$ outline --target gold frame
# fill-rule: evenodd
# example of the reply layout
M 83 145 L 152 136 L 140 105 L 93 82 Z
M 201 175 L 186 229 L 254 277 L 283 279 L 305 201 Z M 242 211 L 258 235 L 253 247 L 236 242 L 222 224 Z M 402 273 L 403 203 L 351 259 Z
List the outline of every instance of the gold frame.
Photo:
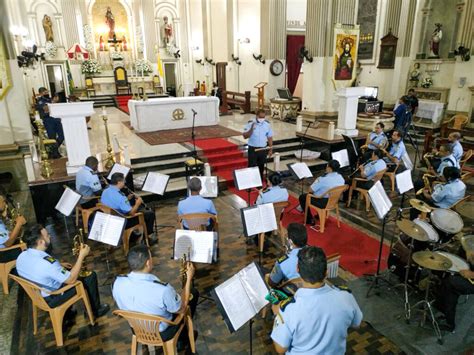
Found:
M 4 38 L 2 34 L 0 34 L 0 102 L 5 97 L 9 90 L 12 86 L 12 82 L 11 78 L 9 65 L 6 46 Z

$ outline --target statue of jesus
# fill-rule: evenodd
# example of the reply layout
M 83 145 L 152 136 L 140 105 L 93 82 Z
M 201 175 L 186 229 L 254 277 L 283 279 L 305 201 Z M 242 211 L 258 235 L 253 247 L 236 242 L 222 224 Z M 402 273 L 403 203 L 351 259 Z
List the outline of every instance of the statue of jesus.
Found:
M 115 38 L 114 37 L 115 31 L 114 32 L 115 26 L 115 20 L 110 7 L 107 7 L 107 11 L 105 15 L 105 22 L 109 28 L 108 38 L 111 39 Z

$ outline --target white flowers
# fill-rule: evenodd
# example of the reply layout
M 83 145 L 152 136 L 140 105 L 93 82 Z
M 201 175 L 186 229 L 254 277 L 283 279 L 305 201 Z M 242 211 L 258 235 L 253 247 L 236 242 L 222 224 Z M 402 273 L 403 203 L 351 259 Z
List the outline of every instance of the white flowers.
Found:
M 58 48 L 57 47 L 53 42 L 49 41 L 47 41 L 45 45 L 45 51 L 48 56 L 53 58 L 54 57 L 56 56 Z
M 421 85 L 421 87 L 426 88 L 428 88 L 432 86 L 433 85 L 433 81 L 431 77 L 426 77 L 422 80 Z
M 83 62 L 81 66 L 81 70 L 83 74 L 91 74 L 100 73 L 101 71 L 101 67 L 97 61 L 93 59 L 91 59 Z
M 135 66 L 138 73 L 150 73 L 153 71 L 151 65 L 151 64 L 148 60 L 144 59 L 139 59 L 135 62 Z
M 115 52 L 111 52 L 110 56 L 112 60 L 123 60 L 124 58 L 123 54 L 121 52 L 113 51 Z

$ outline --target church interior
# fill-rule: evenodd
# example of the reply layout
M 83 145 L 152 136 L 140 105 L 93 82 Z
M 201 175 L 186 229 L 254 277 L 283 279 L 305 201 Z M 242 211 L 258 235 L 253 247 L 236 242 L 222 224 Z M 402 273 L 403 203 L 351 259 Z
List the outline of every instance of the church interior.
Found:
M 474 59 L 474 0 L 0 0 L 0 8 L 0 350 L 0 354 L 341 354 L 470 354 L 474 352 L 474 199 Z

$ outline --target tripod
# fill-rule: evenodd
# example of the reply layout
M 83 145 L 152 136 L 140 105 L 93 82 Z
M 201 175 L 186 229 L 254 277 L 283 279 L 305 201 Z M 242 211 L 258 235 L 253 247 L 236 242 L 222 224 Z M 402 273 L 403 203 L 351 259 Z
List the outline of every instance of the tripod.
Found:
M 414 126 L 411 117 L 410 120 L 406 127 L 405 133 L 405 137 L 407 137 L 410 143 L 415 150 L 415 156 L 413 165 L 414 169 L 416 167 L 417 159 L 421 162 L 421 158 L 419 158 L 419 150 L 418 145 L 409 132 L 409 129 L 412 129 L 415 135 L 417 135 L 417 132 Z

